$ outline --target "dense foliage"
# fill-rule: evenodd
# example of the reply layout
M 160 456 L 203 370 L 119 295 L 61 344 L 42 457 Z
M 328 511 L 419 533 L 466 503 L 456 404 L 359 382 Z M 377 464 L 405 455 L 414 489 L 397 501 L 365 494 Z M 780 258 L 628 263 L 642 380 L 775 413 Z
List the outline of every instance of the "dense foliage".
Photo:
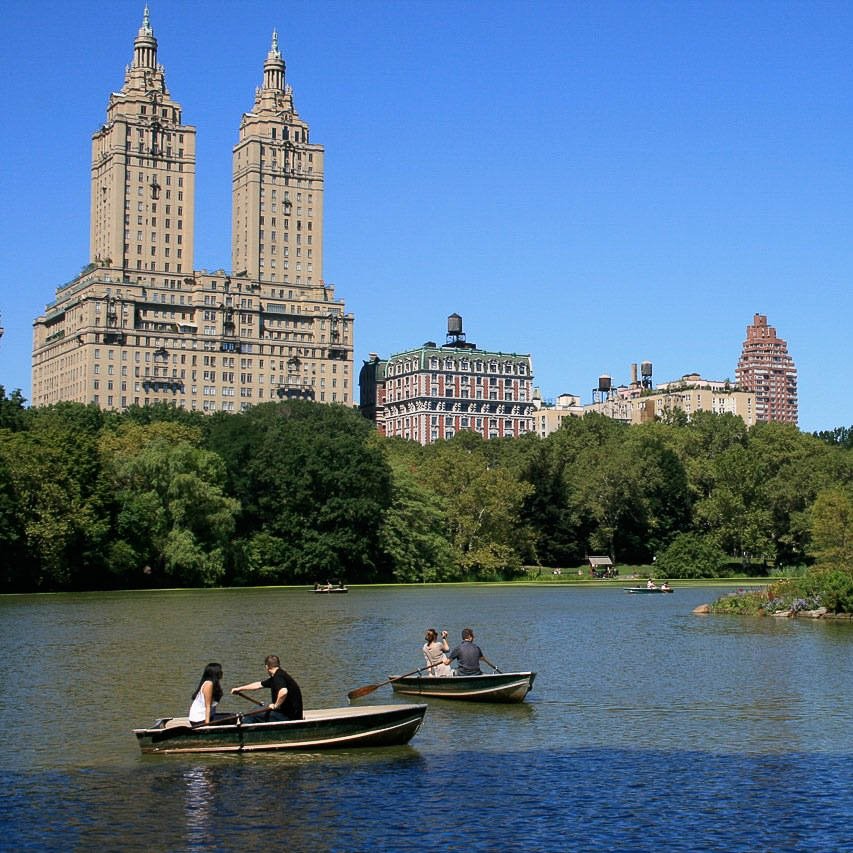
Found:
M 469 432 L 428 447 L 382 437 L 352 409 L 297 401 L 263 404 L 242 413 L 207 416 L 160 405 L 118 414 L 72 403 L 27 410 L 19 391 L 8 396 L 0 386 L 0 588 L 9 591 L 180 585 L 307 583 L 340 577 L 349 582 L 483 580 L 513 577 L 527 565 L 577 567 L 590 554 L 607 554 L 621 563 L 656 564 L 656 574 L 672 577 L 706 577 L 725 573 L 734 559 L 741 569 L 759 575 L 775 567 L 816 565 L 840 602 L 849 594 L 845 578 L 853 557 L 853 453 L 844 430 L 816 437 L 781 424 L 762 424 L 748 430 L 738 417 L 698 413 L 689 422 L 675 412 L 661 422 L 629 427 L 598 415 L 569 420 L 552 436 L 487 441 Z

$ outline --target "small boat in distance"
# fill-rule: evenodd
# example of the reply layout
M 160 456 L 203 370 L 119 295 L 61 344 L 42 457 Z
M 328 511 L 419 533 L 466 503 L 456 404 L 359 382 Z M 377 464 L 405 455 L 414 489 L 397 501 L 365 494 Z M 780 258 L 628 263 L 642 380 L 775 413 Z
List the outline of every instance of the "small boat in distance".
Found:
M 630 594 L 652 594 L 671 593 L 675 590 L 667 584 L 660 586 L 633 587 L 625 588 L 623 589 Z
M 499 703 L 521 703 L 532 688 L 536 672 L 512 672 L 464 676 L 442 677 L 418 676 L 389 677 L 393 691 L 397 693 L 423 697 Z
M 187 718 L 161 718 L 150 728 L 134 729 L 142 753 L 170 754 L 187 753 L 244 753 L 264 751 L 296 751 L 311 752 L 322 749 L 342 749 L 404 745 L 409 742 L 421 727 L 427 706 L 422 704 L 404 704 L 305 710 L 304 719 L 275 722 L 250 722 L 251 716 L 234 715 L 233 722 L 223 722 L 193 727 Z
M 347 593 L 348 589 L 346 585 L 340 582 L 332 583 L 327 582 L 324 584 L 315 583 L 313 590 L 313 592 L 320 594 L 341 593 Z

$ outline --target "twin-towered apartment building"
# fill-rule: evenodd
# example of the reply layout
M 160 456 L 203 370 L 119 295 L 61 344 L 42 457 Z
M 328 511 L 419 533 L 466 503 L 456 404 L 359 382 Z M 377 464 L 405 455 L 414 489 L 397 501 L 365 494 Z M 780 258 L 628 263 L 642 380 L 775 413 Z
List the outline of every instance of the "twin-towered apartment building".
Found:
M 35 406 L 69 400 L 117 410 L 160 402 L 203 412 L 238 411 L 269 400 L 298 398 L 353 406 L 353 316 L 323 276 L 324 148 L 310 140 L 309 126 L 297 112 L 275 32 L 251 110 L 242 116 L 232 156 L 232 273 L 194 269 L 196 127 L 184 123 L 183 108 L 170 94 L 146 7 L 122 88 L 109 96 L 106 121 L 92 136 L 90 262 L 77 277 L 57 288 L 55 299 L 34 322 L 32 402 Z M 479 349 L 465 340 L 460 316 L 452 314 L 445 344 L 427 343 L 384 359 L 372 355 L 360 371 L 360 408 L 383 433 L 427 444 L 468 429 L 489 438 L 551 433 L 563 418 L 594 410 L 634 424 L 658 417 L 667 409 L 731 411 L 748 422 L 797 419 L 796 370 L 785 345 L 763 315 L 755 315 L 737 370 L 738 386 L 707 382 L 694 374 L 652 390 L 649 376 L 618 389 L 600 387 L 590 407 L 572 395 L 562 395 L 555 405 L 544 405 L 534 386 L 531 355 Z
M 109 96 L 106 121 L 92 136 L 90 262 L 77 277 L 57 288 L 56 298 L 34 322 L 32 404 L 41 406 L 67 399 L 114 409 L 163 402 L 200 411 L 237 411 L 264 401 L 294 397 L 352 405 L 353 317 L 323 277 L 324 147 L 310 141 L 309 127 L 296 110 L 275 32 L 252 109 L 241 117 L 233 158 L 231 272 L 195 270 L 193 257 L 196 153 L 196 128 L 184 122 L 183 109 L 167 89 L 164 68 L 157 62 L 157 42 L 146 9 L 121 90 Z

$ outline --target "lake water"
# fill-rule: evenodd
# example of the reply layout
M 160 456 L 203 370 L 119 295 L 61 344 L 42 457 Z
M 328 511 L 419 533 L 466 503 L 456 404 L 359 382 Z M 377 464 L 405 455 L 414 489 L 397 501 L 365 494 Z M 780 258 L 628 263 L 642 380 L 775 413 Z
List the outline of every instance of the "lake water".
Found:
M 42 850 L 252 850 L 270 846 L 293 851 L 414 850 L 853 851 L 853 623 L 693 616 L 691 610 L 725 590 L 679 589 L 671 596 L 629 596 L 620 587 L 460 587 L 352 589 L 348 595 L 323 596 L 292 589 L 179 591 L 0 597 L 0 730 L 3 734 L 0 811 L 0 848 Z M 141 756 L 131 730 L 162 716 L 183 715 L 205 663 L 222 662 L 225 688 L 263 678 L 263 656 L 275 652 L 302 686 L 306 707 L 345 706 L 347 691 L 417 667 L 425 627 L 448 628 L 454 640 L 470 624 L 486 656 L 503 670 L 537 670 L 535 688 L 522 705 L 498 706 L 432 701 L 423 728 L 408 747 L 309 755 L 201 756 Z M 364 699 L 363 704 L 408 701 L 384 687 Z M 226 696 L 222 710 L 248 710 L 246 700 Z

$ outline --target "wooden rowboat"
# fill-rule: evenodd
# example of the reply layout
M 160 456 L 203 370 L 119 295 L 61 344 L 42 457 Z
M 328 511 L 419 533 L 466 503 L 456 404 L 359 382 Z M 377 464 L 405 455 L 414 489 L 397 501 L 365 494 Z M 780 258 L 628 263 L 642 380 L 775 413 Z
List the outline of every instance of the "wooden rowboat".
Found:
M 172 754 L 183 753 L 242 753 L 279 750 L 306 751 L 404 745 L 420 730 L 427 705 L 404 704 L 337 708 L 304 711 L 305 719 L 279 722 L 251 722 L 252 717 L 238 718 L 232 723 L 191 727 L 187 718 L 162 718 L 150 728 L 134 729 L 142 753 Z
M 348 593 L 348 589 L 346 585 L 338 584 L 336 585 L 315 585 L 313 592 L 320 594 L 333 594 Z
M 397 693 L 424 697 L 500 703 L 521 703 L 532 688 L 536 672 L 514 672 L 464 676 L 441 677 L 418 676 L 390 677 L 393 690 Z
M 631 587 L 623 589 L 630 594 L 651 594 L 672 593 L 674 589 L 670 588 L 655 587 L 651 588 L 645 587 Z

